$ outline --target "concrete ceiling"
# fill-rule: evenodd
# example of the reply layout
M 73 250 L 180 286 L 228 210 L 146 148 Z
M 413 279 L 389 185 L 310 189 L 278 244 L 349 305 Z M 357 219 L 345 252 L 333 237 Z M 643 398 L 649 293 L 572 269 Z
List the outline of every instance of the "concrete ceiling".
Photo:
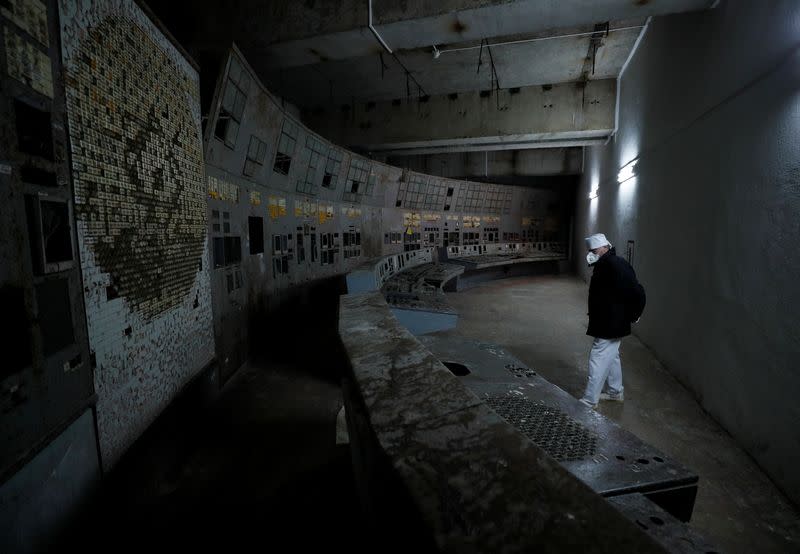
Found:
M 376 101 L 407 97 L 407 75 L 411 97 L 491 89 L 490 59 L 485 48 L 481 70 L 476 72 L 480 49 L 451 51 L 456 48 L 477 47 L 482 40 L 494 45 L 491 49 L 501 89 L 582 80 L 616 78 L 628 57 L 644 22 L 649 17 L 710 8 L 716 0 L 272 0 L 238 0 L 232 3 L 215 0 L 149 0 L 150 6 L 193 56 L 202 61 L 211 52 L 225 52 L 234 40 L 266 86 L 303 109 L 354 101 Z M 368 28 L 371 4 L 373 27 L 393 52 L 389 53 Z M 612 32 L 595 34 L 595 49 L 589 34 L 607 23 Z M 433 58 L 434 45 L 444 52 L 437 60 Z M 514 44 L 497 44 L 528 39 L 546 39 Z
M 393 53 L 387 51 L 369 29 L 369 0 L 310 0 L 306 2 L 272 1 L 264 16 L 265 26 L 261 32 L 239 35 L 236 41 L 266 85 L 303 109 L 357 101 L 371 101 L 492 89 L 489 53 L 483 48 L 481 70 L 477 71 L 481 40 L 493 45 L 491 52 L 500 88 L 518 87 L 618 77 L 648 17 L 708 8 L 714 0 L 448 0 L 440 2 L 372 0 L 372 25 Z M 611 32 L 591 34 L 607 22 Z M 433 55 L 434 45 L 443 52 L 436 60 Z
M 374 53 L 364 56 L 268 70 L 263 77 L 268 86 L 302 108 L 312 108 L 358 101 L 376 101 L 405 98 L 409 89 L 412 96 L 446 94 L 490 89 L 494 87 L 491 65 L 492 59 L 500 88 L 508 88 L 561 83 L 581 80 L 617 78 L 646 20 L 638 19 L 612 23 L 608 34 L 598 33 L 597 46 L 593 60 L 591 46 L 594 25 L 560 29 L 557 36 L 553 32 L 517 35 L 491 41 L 500 45 L 491 46 L 491 61 L 487 48 L 480 49 L 480 40 L 452 43 L 442 47 L 438 58 L 434 58 L 432 46 L 396 52 L 403 66 L 386 53 Z M 407 78 L 406 69 L 414 79 Z
M 334 142 L 360 151 L 397 155 L 570 146 L 605 140 L 613 131 L 617 80 L 648 18 L 711 8 L 717 0 L 386 0 L 240 0 L 228 3 L 210 0 L 172 0 L 168 2 L 152 2 L 152 7 L 202 65 L 235 42 L 266 87 L 300 109 L 305 123 Z M 216 78 L 217 65 L 210 70 L 206 64 L 205 74 Z

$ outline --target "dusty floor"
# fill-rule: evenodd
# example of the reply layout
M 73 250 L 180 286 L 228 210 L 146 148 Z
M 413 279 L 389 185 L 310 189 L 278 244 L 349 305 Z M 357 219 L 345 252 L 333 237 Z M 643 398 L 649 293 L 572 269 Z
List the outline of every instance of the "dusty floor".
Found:
M 364 536 L 356 532 L 360 510 L 352 474 L 349 449 L 335 444 L 336 415 L 342 403 L 339 384 L 297 367 L 256 364 L 242 375 L 238 383 L 207 413 L 172 406 L 108 477 L 94 508 L 71 531 L 66 541 L 78 551 L 159 551 L 170 547 L 180 551 L 246 552 L 257 545 L 278 551 L 312 551 L 326 545 L 335 551 L 362 552 Z
M 665 370 L 651 352 L 635 336 L 624 339 L 621 351 L 626 399 L 624 403 L 601 403 L 600 411 L 636 435 L 679 460 L 699 474 L 701 483 L 691 524 L 724 552 L 733 553 L 800 552 L 800 516 L 752 460 L 700 407 L 689 392 Z M 502 345 L 545 378 L 577 397 L 581 396 L 585 383 L 588 354 L 592 338 L 585 336 L 587 286 L 575 277 L 524 277 L 491 282 L 462 292 L 448 294 L 448 300 L 460 313 L 457 330 L 447 332 Z

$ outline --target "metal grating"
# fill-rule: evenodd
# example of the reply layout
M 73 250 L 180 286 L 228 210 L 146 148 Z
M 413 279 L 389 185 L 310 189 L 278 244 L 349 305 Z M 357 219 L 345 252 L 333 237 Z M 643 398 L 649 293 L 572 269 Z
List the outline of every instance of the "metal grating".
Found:
M 597 443 L 597 437 L 577 421 L 558 409 L 513 396 L 491 396 L 484 399 L 488 405 L 500 416 L 524 434 L 559 462 L 587 459 L 595 454 Z

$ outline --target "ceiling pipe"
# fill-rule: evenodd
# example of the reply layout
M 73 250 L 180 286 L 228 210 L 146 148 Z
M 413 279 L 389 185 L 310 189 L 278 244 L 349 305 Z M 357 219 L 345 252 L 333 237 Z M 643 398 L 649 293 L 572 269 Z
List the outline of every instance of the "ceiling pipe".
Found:
M 597 31 L 551 36 L 494 43 L 486 45 L 492 47 L 541 41 L 566 38 L 590 36 L 595 35 Z M 438 58 L 443 54 L 450 52 L 466 51 L 480 48 L 482 46 L 475 46 L 446 49 L 439 49 L 434 44 L 434 57 Z M 645 26 L 629 26 L 611 29 L 606 32 L 610 33 L 627 30 L 640 29 Z
M 389 54 L 393 54 L 392 50 L 380 35 L 377 30 L 373 25 L 373 15 L 372 0 L 368 0 L 368 8 L 369 18 L 368 27 L 375 37 L 383 47 Z
M 409 78 L 414 81 L 418 88 L 419 97 L 427 96 L 427 94 L 417 80 L 413 76 L 408 69 L 399 58 L 392 50 L 380 35 L 373 24 L 373 15 L 372 0 L 368 0 L 368 26 L 370 30 L 381 45 L 387 52 L 392 55 L 395 60 L 405 71 L 407 82 Z M 407 83 L 407 97 L 410 97 L 410 92 L 408 89 L 408 81 Z

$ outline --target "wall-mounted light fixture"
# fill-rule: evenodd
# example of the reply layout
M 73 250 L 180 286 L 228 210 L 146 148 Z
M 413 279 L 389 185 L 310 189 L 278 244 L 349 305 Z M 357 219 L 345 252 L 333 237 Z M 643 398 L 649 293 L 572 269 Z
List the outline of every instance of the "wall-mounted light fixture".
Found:
M 599 189 L 596 185 L 591 191 L 589 195 L 589 199 L 592 200 L 598 197 Z
M 623 166 L 618 173 L 617 179 L 620 184 L 630 179 L 636 175 L 634 169 L 639 159 L 635 159 Z

